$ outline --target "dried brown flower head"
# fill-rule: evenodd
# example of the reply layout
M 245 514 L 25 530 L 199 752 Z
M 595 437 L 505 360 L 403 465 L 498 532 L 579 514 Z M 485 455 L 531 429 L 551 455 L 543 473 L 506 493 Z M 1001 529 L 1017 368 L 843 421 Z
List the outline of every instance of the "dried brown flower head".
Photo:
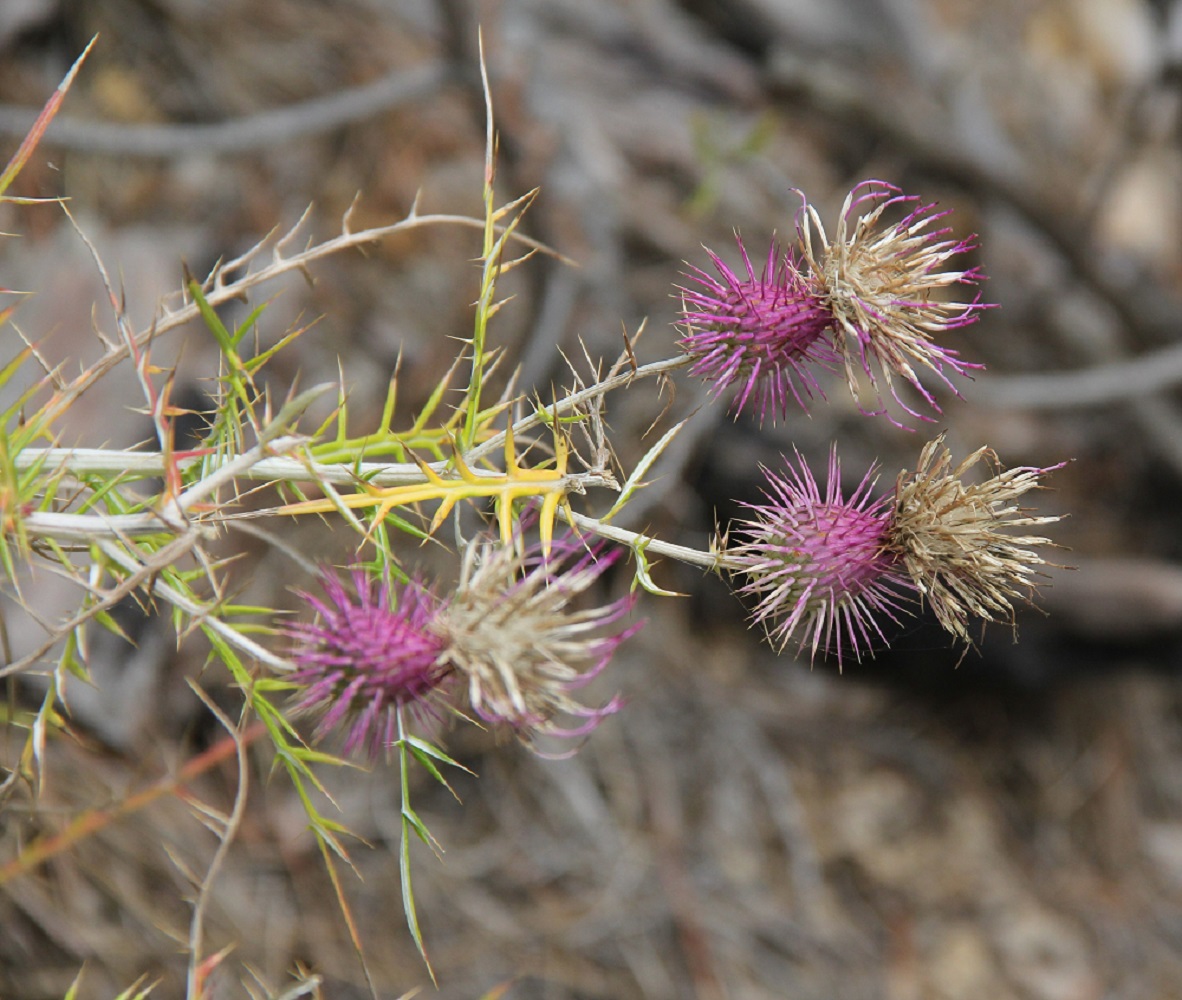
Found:
M 476 540 L 466 550 L 457 591 L 437 617 L 433 626 L 444 641 L 446 661 L 467 681 L 471 709 L 481 720 L 510 726 L 528 746 L 537 735 L 569 737 L 584 735 L 621 706 L 618 697 L 599 707 L 584 706 L 572 694 L 604 669 L 618 645 L 637 629 L 635 625 L 618 632 L 602 631 L 625 616 L 634 604 L 630 597 L 602 606 L 570 611 L 568 604 L 588 588 L 615 559 L 596 546 L 587 548 L 577 537 L 555 539 L 547 555 L 539 545 L 521 549 L 518 536 L 509 544 L 487 539 Z M 569 727 L 559 724 L 564 716 L 579 720 Z
M 997 454 L 983 446 L 954 468 L 942 435 L 924 446 L 915 472 L 901 472 L 897 482 L 891 544 L 904 563 L 908 573 L 944 628 L 968 642 L 967 621 L 971 615 L 988 621 L 1013 621 L 1013 598 L 1030 599 L 1039 567 L 1048 564 L 1033 547 L 1054 544 L 1044 536 L 1010 533 L 1014 530 L 1057 522 L 1059 516 L 1033 516 L 1016 502 L 1022 495 L 1041 486 L 1040 477 L 1055 468 L 1019 467 L 1001 471 L 979 483 L 965 483 L 962 477 L 983 459 L 998 468 Z
M 969 301 L 944 298 L 943 292 L 982 280 L 977 267 L 960 268 L 957 263 L 973 246 L 972 241 L 959 239 L 937 224 L 946 214 L 882 181 L 866 181 L 854 188 L 846 198 L 833 239 L 829 239 L 816 209 L 806 202 L 798 225 L 804 260 L 820 284 L 835 325 L 834 346 L 842 358 L 851 394 L 859 398 L 859 373 L 865 375 L 885 408 L 886 393 L 911 416 L 931 420 L 902 401 L 893 382 L 896 375 L 909 383 L 933 411 L 940 412 L 936 399 L 920 381 L 917 368 L 929 370 L 954 392 L 958 392 L 949 374 L 963 375 L 980 366 L 962 361 L 956 352 L 935 342 L 943 334 L 974 323 L 983 307 L 976 294 Z M 882 219 L 887 208 L 904 208 L 906 215 L 891 225 Z

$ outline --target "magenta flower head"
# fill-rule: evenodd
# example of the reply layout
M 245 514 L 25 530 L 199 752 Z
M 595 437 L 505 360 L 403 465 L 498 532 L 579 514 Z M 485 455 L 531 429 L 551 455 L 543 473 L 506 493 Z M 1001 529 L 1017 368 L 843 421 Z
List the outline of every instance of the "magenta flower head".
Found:
M 750 402 L 761 419 L 786 417 L 790 399 L 806 411 L 808 398 L 823 394 L 810 365 L 836 372 L 839 358 L 824 336 L 833 319 L 825 302 L 789 253 L 783 253 L 773 240 L 762 273 L 758 278 L 741 239 L 737 241 L 747 274 L 740 277 L 713 252 L 707 250 L 719 277 L 695 268 L 686 276 L 700 287 L 681 288 L 684 337 L 678 342 L 692 361 L 690 372 L 711 382 L 716 395 L 733 385 L 740 388 L 731 409 L 738 411 Z
M 316 621 L 292 624 L 285 632 L 298 643 L 291 656 L 297 667 L 286 679 L 302 686 L 294 708 L 318 715 L 317 740 L 340 727 L 347 730 L 343 748 L 345 756 L 362 749 L 374 760 L 398 738 L 396 710 L 403 706 L 433 715 L 428 699 L 448 674 L 441 657 L 445 643 L 429 627 L 439 612 L 439 602 L 430 591 L 413 582 L 397 587 L 373 580 L 362 570 L 351 573 L 355 596 L 351 596 L 339 576 L 326 570 L 321 581 L 326 599 L 300 593 L 317 614 Z
M 599 706 L 584 706 L 575 694 L 603 670 L 620 644 L 640 627 L 640 623 L 613 632 L 613 626 L 627 615 L 634 603 L 631 595 L 606 606 L 571 609 L 570 604 L 593 584 L 616 557 L 598 546 L 586 547 L 580 539 L 570 534 L 553 542 L 547 555 L 540 546 L 524 546 L 518 534 L 509 545 L 490 539 L 477 539 L 466 549 L 457 590 L 432 626 L 444 643 L 446 660 L 467 683 L 470 706 L 476 716 L 490 723 L 508 726 L 531 749 L 537 736 L 578 737 L 591 731 L 601 720 L 622 707 L 618 696 Z M 564 726 L 565 716 L 576 721 Z
M 896 375 L 911 385 L 933 411 L 940 412 L 936 400 L 920 380 L 917 369 L 927 369 L 959 395 L 949 376 L 982 367 L 960 360 L 956 351 L 937 345 L 933 338 L 975 322 L 984 306 L 975 294 L 968 302 L 944 295 L 947 289 L 978 283 L 982 277 L 977 267 L 961 269 L 952 262 L 974 248 L 972 240 L 955 239 L 949 229 L 935 225 L 948 214 L 882 181 L 866 181 L 854 188 L 846 198 L 834 237 L 830 241 L 817 212 L 806 200 L 798 227 L 804 261 L 817 281 L 834 326 L 834 347 L 840 355 L 852 394 L 859 399 L 859 375 L 865 375 L 880 403 L 874 413 L 886 413 L 883 396 L 886 391 L 912 418 L 933 419 L 916 412 L 900 399 L 893 381 Z M 906 214 L 896 223 L 883 222 L 887 210 L 901 207 Z
M 738 542 L 727 549 L 728 565 L 745 580 L 737 590 L 757 601 L 752 619 L 763 626 L 772 644 L 782 651 L 794 638 L 801 651 L 809 647 L 814 658 L 819 648 L 833 651 L 840 666 L 844 657 L 852 655 L 857 659 L 884 638 L 874 616 L 880 613 L 893 620 L 914 589 L 897 555 L 890 548 L 892 510 L 891 497 L 871 498 L 876 472 L 872 468 L 848 497 L 843 496 L 836 450 L 830 452 L 827 484 L 824 493 L 800 457 L 784 476 L 765 469 L 768 485 L 765 505 L 748 505 L 752 515 L 737 526 Z

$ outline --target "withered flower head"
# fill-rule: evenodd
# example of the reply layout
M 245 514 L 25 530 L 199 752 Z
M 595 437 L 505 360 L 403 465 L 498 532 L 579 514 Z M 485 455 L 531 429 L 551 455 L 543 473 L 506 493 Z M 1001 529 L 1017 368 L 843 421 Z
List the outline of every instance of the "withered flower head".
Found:
M 585 734 L 622 705 L 618 697 L 599 707 L 585 706 L 573 694 L 602 671 L 621 642 L 636 631 L 639 625 L 605 635 L 602 630 L 622 619 L 634 604 L 630 596 L 605 606 L 573 610 L 568 606 L 593 583 L 615 559 L 597 546 L 587 548 L 578 538 L 569 535 L 553 541 L 548 555 L 538 546 L 522 547 L 519 536 L 508 546 L 497 540 L 479 539 L 471 543 L 464 556 L 459 586 L 432 626 L 444 644 L 446 661 L 467 681 L 470 708 L 483 721 L 510 726 L 527 746 L 539 735 L 574 737 Z M 564 716 L 580 720 L 570 727 L 559 724 Z
M 757 600 L 752 619 L 764 627 L 772 644 L 782 651 L 795 638 L 800 651 L 825 649 L 834 653 L 840 665 L 846 655 L 860 656 L 885 639 L 875 619 L 876 612 L 892 619 L 912 590 L 896 555 L 889 550 L 890 497 L 871 498 L 876 472 L 872 468 L 848 497 L 843 496 L 836 450 L 830 452 L 827 486 L 824 495 L 798 453 L 795 468 L 789 463 L 786 476 L 764 469 L 767 481 L 766 504 L 749 506 L 751 516 L 737 525 L 738 543 L 727 549 L 728 564 L 745 579 L 737 590 Z
M 687 276 L 700 287 L 681 288 L 684 336 L 678 343 L 693 360 L 690 372 L 711 382 L 711 392 L 716 395 L 733 385 L 739 389 L 731 408 L 738 412 L 750 403 L 762 422 L 769 415 L 785 418 L 791 400 L 807 411 L 806 401 L 815 394 L 823 396 L 810 365 L 836 372 L 839 358 L 824 335 L 833 320 L 824 301 L 792 257 L 772 241 L 762 273 L 758 278 L 741 239 L 737 241 L 747 274 L 737 275 L 719 256 L 707 249 L 719 277 L 693 267 Z
M 925 446 L 915 472 L 902 472 L 897 481 L 890 545 L 944 628 L 968 642 L 967 620 L 972 616 L 989 621 L 1013 621 L 1013 598 L 1030 598 L 1039 566 L 1048 565 L 1034 547 L 1054 544 L 1044 536 L 1012 532 L 1057 521 L 1059 516 L 1033 516 L 1016 501 L 1030 490 L 1042 487 L 1041 477 L 1056 468 L 1019 467 L 999 472 L 978 483 L 965 483 L 964 475 L 982 460 L 998 466 L 997 456 L 989 447 L 980 448 L 955 467 L 942 435 Z
M 798 227 L 805 261 L 817 279 L 835 324 L 834 346 L 840 353 L 851 392 L 858 399 L 859 372 L 865 375 L 879 399 L 880 412 L 885 412 L 884 390 L 912 417 L 932 419 L 915 411 L 900 399 L 894 381 L 895 375 L 910 383 L 933 411 L 940 410 L 930 391 L 921 383 L 917 369 L 928 369 L 956 393 L 948 373 L 962 374 L 981 366 L 960 361 L 956 351 L 938 345 L 933 338 L 976 321 L 983 306 L 976 295 L 968 302 L 942 296 L 945 289 L 977 283 L 981 278 L 978 268 L 959 269 L 951 262 L 973 248 L 972 241 L 955 239 L 948 228 L 931 228 L 947 214 L 883 182 L 866 180 L 847 195 L 833 239 L 829 239 L 817 211 L 806 201 Z M 884 212 L 902 205 L 908 210 L 900 222 L 885 223 Z
M 316 621 L 294 623 L 284 631 L 298 643 L 291 656 L 298 668 L 285 678 L 303 687 L 296 697 L 295 710 L 319 714 L 316 735 L 320 739 L 340 725 L 348 729 L 342 752 L 347 755 L 361 749 L 374 759 L 397 739 L 396 710 L 403 705 L 432 714 L 427 699 L 445 677 L 448 669 L 439 661 L 443 643 L 428 627 L 440 604 L 432 593 L 414 582 L 399 587 L 373 580 L 361 569 L 351 574 L 356 597 L 351 597 L 339 576 L 326 570 L 321 580 L 326 600 L 300 593 L 317 614 Z

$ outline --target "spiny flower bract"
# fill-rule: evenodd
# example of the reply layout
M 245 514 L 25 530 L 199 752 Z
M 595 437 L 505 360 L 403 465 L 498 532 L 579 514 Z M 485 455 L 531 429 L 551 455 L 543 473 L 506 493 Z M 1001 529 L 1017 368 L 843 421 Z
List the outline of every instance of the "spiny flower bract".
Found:
M 444 679 L 448 669 L 440 662 L 444 643 L 429 627 L 440 605 L 432 593 L 414 582 L 397 587 L 370 578 L 363 570 L 354 570 L 351 575 L 355 596 L 351 596 L 339 576 L 327 570 L 320 579 L 326 599 L 300 593 L 316 613 L 316 621 L 293 623 L 285 632 L 298 643 L 291 655 L 297 667 L 286 678 L 301 687 L 294 710 L 318 713 L 317 739 L 342 726 L 347 730 L 342 752 L 347 755 L 361 749 L 374 759 L 398 738 L 396 710 L 403 706 L 429 711 L 426 700 Z
M 516 534 L 509 545 L 490 539 L 476 539 L 465 552 L 459 585 L 433 626 L 445 645 L 447 661 L 466 682 L 473 714 L 487 722 L 508 725 L 527 746 L 538 736 L 577 737 L 589 732 L 604 718 L 622 706 L 618 696 L 595 708 L 576 700 L 573 694 L 601 672 L 621 642 L 640 626 L 602 634 L 627 614 L 634 603 L 630 596 L 605 606 L 571 610 L 570 603 L 590 587 L 615 559 L 615 554 L 605 555 L 600 546 L 587 547 L 572 534 L 554 540 L 547 554 L 540 545 L 525 546 Z M 560 723 L 564 716 L 579 720 L 567 727 Z
M 863 373 L 879 398 L 880 408 L 873 413 L 886 413 L 884 391 L 913 418 L 931 419 L 908 406 L 899 396 L 893 377 L 898 376 L 910 384 L 935 413 L 940 409 L 930 391 L 921 382 L 916 368 L 928 370 L 959 395 L 948 374 L 962 375 L 982 366 L 961 361 L 956 351 L 938 345 L 933 338 L 975 322 L 984 306 L 976 295 L 969 301 L 946 300 L 940 296 L 944 289 L 977 283 L 982 277 L 977 267 L 959 269 L 951 262 L 975 247 L 971 240 L 952 237 L 950 228 L 932 228 L 946 214 L 882 181 L 866 181 L 854 188 L 846 198 L 833 239 L 829 240 L 818 213 L 806 200 L 798 226 L 804 261 L 817 281 L 834 326 L 833 346 L 840 355 L 853 396 L 859 398 L 859 375 Z M 884 212 L 902 206 L 907 212 L 898 223 L 884 222 Z
M 757 276 L 741 238 L 737 239 L 747 275 L 736 274 L 719 256 L 707 249 L 719 277 L 693 267 L 687 276 L 700 287 L 681 288 L 684 335 L 679 344 L 692 360 L 691 373 L 710 381 L 715 395 L 734 385 L 740 387 L 732 407 L 737 412 L 750 402 L 762 421 L 770 414 L 786 417 L 790 400 L 807 410 L 806 401 L 815 394 L 824 397 L 810 364 L 835 372 L 839 358 L 823 337 L 832 319 L 824 303 L 790 254 L 782 252 L 773 239 L 761 275 Z
M 922 595 L 944 628 L 968 642 L 967 622 L 971 616 L 991 621 L 1013 621 L 1013 598 L 1027 598 L 1033 590 L 1036 567 L 1047 564 L 1033 547 L 1053 544 L 1050 539 L 1037 535 L 1011 533 L 1015 530 L 1056 522 L 1059 516 L 1033 516 L 1015 503 L 1019 497 L 1041 485 L 1040 478 L 1054 468 L 1019 467 L 1002 471 L 978 483 L 964 483 L 963 476 L 982 460 L 998 465 L 996 453 L 984 446 L 954 467 L 942 435 L 925 446 L 915 471 L 900 473 L 896 487 L 890 542 Z
M 889 497 L 871 499 L 875 472 L 872 468 L 848 497 L 843 496 L 836 450 L 830 452 L 827 484 L 824 493 L 798 453 L 796 466 L 789 465 L 784 475 L 765 469 L 767 483 L 766 504 L 748 505 L 751 515 L 736 526 L 737 543 L 726 551 L 733 569 L 745 579 L 738 591 L 756 600 L 753 620 L 764 627 L 772 644 L 782 651 L 794 638 L 801 650 L 831 649 L 840 664 L 845 655 L 860 658 L 862 652 L 885 640 L 873 614 L 881 613 L 892 619 L 912 589 L 896 556 L 887 548 L 891 509 Z

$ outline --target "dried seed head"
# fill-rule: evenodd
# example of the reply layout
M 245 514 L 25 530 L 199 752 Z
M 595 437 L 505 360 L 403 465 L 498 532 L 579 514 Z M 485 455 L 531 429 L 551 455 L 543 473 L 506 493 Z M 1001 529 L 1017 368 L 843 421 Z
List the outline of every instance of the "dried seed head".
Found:
M 942 435 L 924 447 L 915 472 L 899 474 L 889 543 L 944 628 L 968 642 L 967 621 L 971 615 L 989 621 L 1013 621 L 1013 598 L 1031 598 L 1037 567 L 1048 564 L 1032 547 L 1054 544 L 1046 537 L 1010 532 L 1059 520 L 1059 516 L 1032 516 L 1015 502 L 1028 491 L 1042 486 L 1040 478 L 1060 465 L 1049 468 L 1022 467 L 1001 471 L 980 483 L 965 483 L 962 477 L 982 459 L 998 467 L 997 455 L 989 448 L 980 448 L 953 469 L 951 455 Z
M 521 549 L 519 537 L 510 545 L 486 539 L 475 540 L 466 551 L 458 590 L 432 625 L 446 647 L 446 660 L 467 683 L 472 712 L 489 723 L 509 725 L 527 746 L 539 735 L 574 737 L 590 732 L 604 717 L 620 709 L 619 697 L 599 707 L 589 707 L 576 700 L 573 693 L 601 672 L 620 643 L 639 628 L 639 624 L 610 635 L 601 631 L 627 615 L 634 601 L 629 597 L 603 607 L 572 610 L 567 606 L 590 586 L 614 560 L 614 555 L 604 555 L 600 547 L 586 548 L 580 540 L 570 535 L 554 540 L 547 555 L 537 546 Z M 558 723 L 563 715 L 582 720 L 567 728 Z
M 835 653 L 839 666 L 846 655 L 858 659 L 884 638 L 873 614 L 880 613 L 892 619 L 912 589 L 894 553 L 887 546 L 890 521 L 890 498 L 871 499 L 875 469 L 871 469 L 849 497 L 843 497 L 836 451 L 830 451 L 827 487 L 823 496 L 814 477 L 799 455 L 783 476 L 767 470 L 766 505 L 748 505 L 752 515 L 734 528 L 739 541 L 726 552 L 729 564 L 746 579 L 738 591 L 757 600 L 752 619 L 764 627 L 772 644 L 782 651 L 795 637 L 799 649 L 827 649 Z
M 805 258 L 835 323 L 834 345 L 844 365 L 850 390 L 857 400 L 859 374 L 865 374 L 878 398 L 878 413 L 886 412 L 883 393 L 887 392 L 912 418 L 932 419 L 915 411 L 898 397 L 895 375 L 910 383 L 933 411 L 940 412 L 936 400 L 920 381 L 916 368 L 930 370 L 955 393 L 949 372 L 961 375 L 981 366 L 960 361 L 956 351 L 939 346 L 932 338 L 975 322 L 984 306 L 975 295 L 970 302 L 938 298 L 945 289 L 981 281 L 980 270 L 948 268 L 951 261 L 973 248 L 973 241 L 952 239 L 948 228 L 930 228 L 947 214 L 881 181 L 866 181 L 854 188 L 846 198 L 834 237 L 830 242 L 816 210 L 806 202 L 798 228 Z M 908 206 L 909 211 L 900 222 L 884 224 L 883 213 L 895 206 Z M 813 246 L 814 231 L 820 244 Z
M 431 714 L 428 698 L 446 676 L 447 667 L 441 663 L 442 641 L 428 628 L 440 605 L 432 593 L 413 582 L 398 588 L 370 579 L 364 571 L 356 570 L 351 574 L 356 597 L 352 599 L 337 574 L 325 571 L 321 580 L 326 600 L 300 593 L 317 614 L 316 621 L 296 623 L 285 630 L 298 644 L 291 655 L 298 668 L 286 678 L 304 687 L 296 699 L 295 710 L 318 713 L 317 739 L 342 726 L 348 729 L 343 748 L 345 755 L 362 749 L 374 760 L 397 739 L 396 709 L 404 705 Z
M 761 276 L 757 277 L 741 238 L 737 241 L 748 275 L 741 278 L 715 254 L 707 249 L 719 278 L 693 267 L 688 277 L 701 288 L 681 288 L 684 335 L 679 344 L 693 360 L 690 372 L 711 382 L 711 392 L 718 395 L 732 385 L 740 387 L 732 407 L 736 412 L 750 403 L 760 419 L 786 417 L 790 399 L 807 411 L 806 401 L 815 394 L 824 397 L 809 364 L 836 372 L 839 358 L 823 336 L 832 319 L 824 303 L 791 256 L 772 242 Z

